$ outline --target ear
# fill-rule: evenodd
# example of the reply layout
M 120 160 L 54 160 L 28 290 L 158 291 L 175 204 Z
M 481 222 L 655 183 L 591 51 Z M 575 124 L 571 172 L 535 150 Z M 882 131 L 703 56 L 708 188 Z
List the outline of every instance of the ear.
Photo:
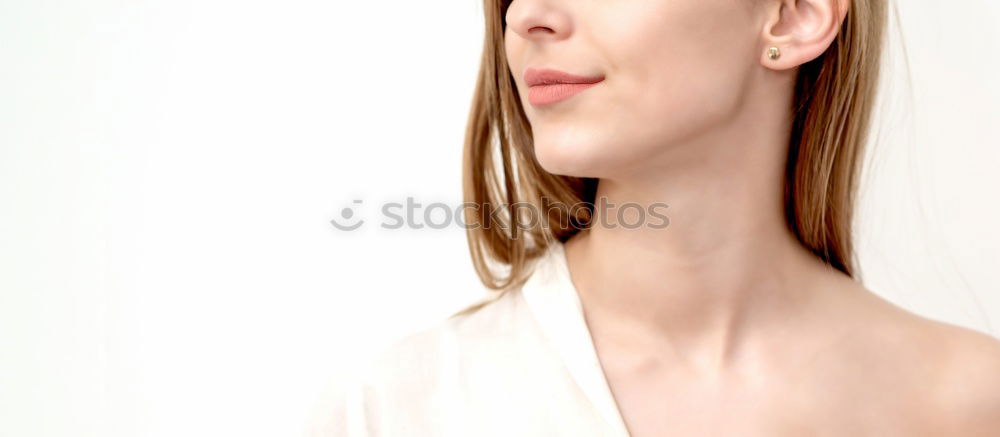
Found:
M 767 7 L 765 25 L 762 35 L 761 62 L 765 67 L 780 70 L 795 68 L 817 58 L 826 51 L 838 35 L 850 5 L 850 0 L 772 0 Z M 781 55 L 776 59 L 772 59 L 768 52 L 771 47 L 776 47 Z

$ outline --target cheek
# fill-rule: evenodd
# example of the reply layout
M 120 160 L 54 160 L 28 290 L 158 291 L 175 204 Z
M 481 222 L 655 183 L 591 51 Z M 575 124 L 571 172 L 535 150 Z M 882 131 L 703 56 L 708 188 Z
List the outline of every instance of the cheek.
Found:
M 615 130 L 627 136 L 620 143 L 633 149 L 619 153 L 647 154 L 658 148 L 664 148 L 725 122 L 737 112 L 757 55 L 754 51 L 756 37 L 750 17 L 744 8 L 734 8 L 732 1 L 708 0 L 687 1 L 680 0 L 673 2 L 655 1 L 659 8 L 629 17 L 611 15 L 601 22 L 601 33 L 593 36 L 599 42 L 610 65 L 609 78 L 614 77 L 614 86 L 606 108 L 608 120 L 618 125 Z M 625 29 L 613 25 L 627 19 L 638 25 Z
M 611 177 L 654 162 L 656 157 L 684 145 L 686 140 L 724 123 L 738 111 L 748 78 L 758 57 L 753 49 L 757 39 L 744 8 L 735 8 L 731 0 L 635 0 L 627 2 L 610 2 L 588 14 L 586 22 L 576 37 L 587 48 L 588 60 L 601 67 L 608 78 L 605 85 L 564 112 L 536 116 L 531 108 L 526 108 L 533 125 L 536 158 L 548 172 L 583 177 Z M 516 62 L 518 50 L 516 41 L 507 48 L 511 61 Z
M 710 45 L 691 41 L 690 45 L 665 45 L 646 52 L 644 56 L 636 56 L 626 63 L 630 68 L 622 77 L 617 112 L 631 114 L 628 120 L 637 128 L 648 127 L 660 133 L 659 144 L 674 143 L 716 125 L 724 123 L 736 115 L 739 109 L 749 73 L 746 62 L 737 62 L 746 57 L 728 47 L 718 47 L 714 51 Z M 699 47 L 705 50 L 694 50 Z
M 519 64 L 523 50 L 524 41 L 515 34 L 509 28 L 505 30 L 504 37 L 503 46 L 508 66 L 512 75 L 516 78 L 518 71 L 522 71 L 521 67 Z

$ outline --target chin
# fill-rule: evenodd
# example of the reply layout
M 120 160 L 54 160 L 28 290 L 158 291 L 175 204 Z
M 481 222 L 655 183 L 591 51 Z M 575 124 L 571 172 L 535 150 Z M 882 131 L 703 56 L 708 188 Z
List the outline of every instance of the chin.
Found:
M 601 134 L 585 128 L 561 126 L 545 126 L 545 128 L 534 130 L 533 139 L 535 156 L 542 168 L 548 172 L 557 175 L 577 177 L 601 177 L 609 160 L 613 158 L 614 151 L 610 144 L 601 140 Z
M 604 140 L 597 132 L 587 132 L 586 136 L 576 135 L 561 135 L 551 136 L 544 132 L 535 132 L 534 149 L 535 157 L 541 167 L 549 173 L 557 175 L 584 178 L 613 178 L 626 174 L 647 162 L 655 155 L 656 149 L 648 150 L 641 147 L 625 147 L 630 141 L 626 138 Z
M 576 177 L 596 177 L 601 171 L 601 159 L 593 149 L 592 145 L 586 144 L 561 142 L 541 141 L 535 140 L 535 157 L 543 169 L 552 174 Z

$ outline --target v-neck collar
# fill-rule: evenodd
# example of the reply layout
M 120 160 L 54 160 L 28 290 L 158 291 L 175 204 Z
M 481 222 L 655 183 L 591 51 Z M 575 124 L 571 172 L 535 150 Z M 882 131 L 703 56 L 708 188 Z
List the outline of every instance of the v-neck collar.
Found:
M 586 323 L 580 299 L 572 282 L 562 243 L 555 242 L 535 265 L 535 269 L 528 281 L 522 286 L 522 294 L 542 329 L 557 350 L 570 373 L 584 393 L 610 426 L 615 436 L 629 437 L 628 431 L 602 368 L 588 327 Z

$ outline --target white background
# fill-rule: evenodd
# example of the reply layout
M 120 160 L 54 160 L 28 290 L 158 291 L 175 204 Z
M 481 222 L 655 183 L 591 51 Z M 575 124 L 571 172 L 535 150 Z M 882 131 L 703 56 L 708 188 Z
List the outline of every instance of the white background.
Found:
M 299 433 L 326 381 L 390 341 L 436 321 L 482 295 L 461 229 L 390 231 L 378 228 L 378 203 L 414 197 L 420 203 L 461 201 L 461 142 L 483 40 L 479 1 L 133 0 L 0 0 L 0 436 L 285 436 Z M 894 22 L 878 143 L 872 148 L 857 236 L 868 287 L 923 316 L 995 333 L 1000 322 L 1000 206 L 1000 86 L 997 82 L 1000 8 L 993 0 L 936 1 L 908 0 L 900 5 L 900 29 Z M 357 232 L 341 233 L 328 224 L 356 199 L 363 200 L 354 217 L 372 219 Z M 905 69 L 900 34 L 905 42 L 909 68 Z

